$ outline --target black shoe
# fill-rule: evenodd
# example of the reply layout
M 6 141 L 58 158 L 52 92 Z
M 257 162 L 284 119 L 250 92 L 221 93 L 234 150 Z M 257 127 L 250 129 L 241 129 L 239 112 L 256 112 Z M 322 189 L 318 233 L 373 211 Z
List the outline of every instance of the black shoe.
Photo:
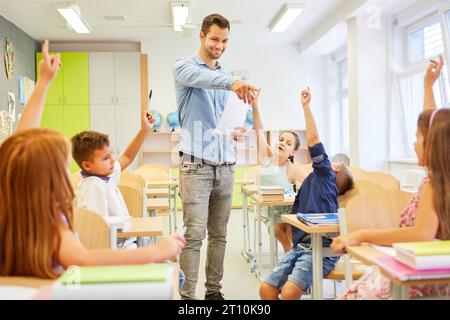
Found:
M 216 293 L 205 294 L 205 300 L 225 300 L 223 294 L 220 292 L 214 292 Z

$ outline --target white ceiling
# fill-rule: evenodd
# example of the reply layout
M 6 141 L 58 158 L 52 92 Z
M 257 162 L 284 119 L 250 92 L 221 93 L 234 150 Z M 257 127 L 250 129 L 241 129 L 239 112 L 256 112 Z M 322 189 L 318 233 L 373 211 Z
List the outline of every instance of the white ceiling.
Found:
M 174 31 L 169 27 L 149 27 L 150 24 L 168 24 L 172 23 L 169 0 L 78 0 L 82 15 L 94 31 L 87 35 L 81 35 L 67 29 L 64 20 L 54 8 L 53 4 L 62 2 L 57 0 L 0 0 L 0 14 L 37 40 L 49 39 L 53 41 L 128 41 L 139 42 L 161 40 L 172 40 L 183 35 Z M 237 38 L 241 41 L 279 43 L 293 43 L 313 25 L 346 0 L 196 0 L 191 0 L 190 16 L 195 24 L 199 24 L 206 15 L 213 13 L 219 13 L 231 20 L 241 20 L 242 24 L 232 25 L 232 40 Z M 268 26 L 281 7 L 286 2 L 297 2 L 306 4 L 306 9 L 297 19 L 287 32 L 279 34 L 269 32 Z M 126 21 L 108 21 L 104 19 L 104 15 L 126 15 Z M 195 30 L 191 36 L 196 36 L 199 30 Z

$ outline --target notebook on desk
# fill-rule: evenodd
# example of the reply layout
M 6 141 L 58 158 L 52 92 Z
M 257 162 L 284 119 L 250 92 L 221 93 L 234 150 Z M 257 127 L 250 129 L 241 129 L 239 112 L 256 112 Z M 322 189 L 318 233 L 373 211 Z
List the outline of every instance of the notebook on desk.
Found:
M 52 288 L 53 299 L 58 300 L 76 300 L 80 299 L 84 300 L 101 299 L 115 300 L 138 299 L 160 299 L 164 300 L 172 298 L 173 286 L 173 266 L 169 264 L 147 264 L 145 265 L 107 266 L 72 267 L 65 272 Z
M 375 257 L 375 263 L 392 276 L 399 279 L 400 281 L 421 280 L 431 280 L 448 279 L 450 284 L 450 269 L 424 270 L 417 270 L 410 267 L 398 261 L 393 257 Z
M 313 226 L 326 226 L 335 225 L 339 223 L 339 219 L 337 214 L 335 213 L 316 213 L 318 214 L 312 213 L 307 213 L 309 214 L 301 213 L 297 213 L 297 218 L 302 222 L 308 225 Z

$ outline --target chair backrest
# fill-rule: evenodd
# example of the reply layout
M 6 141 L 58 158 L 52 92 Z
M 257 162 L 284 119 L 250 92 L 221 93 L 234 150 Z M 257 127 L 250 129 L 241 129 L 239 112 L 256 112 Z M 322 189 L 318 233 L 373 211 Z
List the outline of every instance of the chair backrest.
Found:
M 143 212 L 144 200 L 143 189 L 138 189 L 136 186 L 123 184 L 119 184 L 118 187 L 125 201 L 125 203 L 129 212 L 130 216 L 137 217 L 143 217 Z
M 367 171 L 361 168 L 355 167 L 350 167 L 352 166 L 348 167 L 352 175 L 354 180 L 359 180 L 361 176 L 368 172 Z
M 256 166 L 252 166 L 246 167 L 244 169 L 244 179 L 249 179 L 254 180 L 255 184 L 258 184 L 259 182 L 259 174 L 261 169 L 261 165 L 254 165 Z
M 383 189 L 388 190 L 400 190 L 400 184 L 397 178 L 390 174 L 382 172 L 368 172 L 361 174 L 358 179 L 358 180 L 362 180 L 371 182 L 380 185 Z
M 339 196 L 338 199 L 339 207 L 341 208 L 345 208 L 349 201 L 351 199 L 357 195 L 362 194 L 364 194 L 373 191 L 379 190 L 383 190 L 383 189 L 380 185 L 366 181 L 360 180 L 355 180 L 354 183 L 354 187 L 343 195 Z
M 388 190 L 379 190 L 357 195 L 350 200 L 346 207 L 347 216 L 346 216 L 348 232 L 350 232 L 362 229 L 386 229 L 399 227 L 401 211 L 406 208 L 412 196 L 412 194 L 408 192 Z
M 78 184 L 82 177 L 80 173 L 81 172 L 75 172 L 69 175 L 69 176 L 72 187 L 76 193 L 78 185 Z
M 132 173 L 137 174 L 141 176 L 147 181 L 158 181 L 169 180 L 170 175 L 169 173 L 169 169 L 167 166 L 158 164 L 145 164 L 147 165 L 143 165 Z
M 141 175 L 135 174 L 129 171 L 123 171 L 121 174 L 119 185 L 124 185 L 132 187 L 134 187 L 142 192 L 144 190 L 145 190 L 146 185 L 145 184 L 145 180 Z
M 111 248 L 110 239 L 110 231 L 108 225 L 101 215 L 91 211 L 85 209 L 79 208 L 74 208 L 74 225 L 77 232 L 80 240 L 84 246 L 88 249 L 100 249 Z

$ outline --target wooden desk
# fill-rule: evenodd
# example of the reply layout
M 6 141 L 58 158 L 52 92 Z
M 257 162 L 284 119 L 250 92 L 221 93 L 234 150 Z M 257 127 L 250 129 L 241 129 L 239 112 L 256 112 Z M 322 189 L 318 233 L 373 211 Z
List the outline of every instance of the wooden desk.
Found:
M 124 238 L 133 237 L 155 237 L 163 235 L 163 221 L 161 217 L 131 217 L 131 226 L 130 230 L 124 231 L 118 231 L 118 237 Z
M 177 232 L 177 207 L 178 201 L 177 203 L 178 191 L 179 183 L 180 183 L 178 179 L 173 178 L 168 180 L 150 181 L 146 181 L 147 190 L 146 191 L 147 197 L 155 197 L 150 193 L 154 192 L 155 188 L 161 189 L 167 188 L 166 196 L 168 192 L 169 199 L 168 203 L 169 215 L 169 229 L 172 233 L 172 224 L 171 215 L 173 215 L 174 221 L 174 231 Z M 172 196 L 174 201 L 173 208 L 170 202 Z M 173 190 L 173 196 L 172 195 Z
M 313 265 L 313 275 L 312 298 L 315 300 L 321 300 L 323 296 L 322 294 L 323 268 L 323 257 L 332 256 L 338 256 L 338 254 L 333 253 L 328 247 L 325 255 L 322 245 L 322 237 L 329 233 L 335 233 L 339 232 L 339 225 L 332 225 L 324 227 L 315 227 L 307 225 L 302 222 L 298 220 L 297 216 L 293 214 L 294 215 L 283 215 L 281 220 L 311 235 L 311 241 Z
M 151 217 L 155 217 L 157 215 L 157 211 L 160 210 L 170 209 L 170 204 L 169 199 L 161 198 L 150 198 L 152 199 L 147 199 L 146 207 L 149 212 Z
M 156 197 L 167 197 L 170 195 L 169 192 L 168 188 L 148 188 L 146 192 L 147 197 L 151 198 Z
M 391 293 L 393 300 L 409 300 L 409 286 L 434 285 L 450 284 L 450 279 L 422 280 L 405 281 L 401 281 L 397 278 L 393 276 L 380 267 L 380 269 L 383 275 L 384 276 L 391 281 Z M 378 257 L 386 257 L 387 255 L 373 247 L 368 245 L 364 245 L 360 246 L 351 246 L 346 248 L 347 253 L 356 259 L 361 261 L 367 265 L 376 265 L 375 260 Z
M 255 261 L 256 263 L 256 276 L 260 278 L 260 270 L 262 266 L 261 260 L 262 254 L 261 226 L 261 213 L 262 207 L 267 207 L 270 221 L 269 226 L 269 260 L 270 258 L 269 266 L 272 271 L 275 267 L 278 259 L 277 241 L 275 237 L 275 232 L 274 228 L 275 222 L 275 218 L 272 212 L 273 206 L 287 206 L 289 207 L 293 205 L 295 198 L 286 198 L 282 201 L 262 201 L 258 194 L 259 193 L 254 193 L 249 196 L 255 201 L 255 212 L 257 219 L 257 226 L 256 235 L 258 243 L 258 248 Z

